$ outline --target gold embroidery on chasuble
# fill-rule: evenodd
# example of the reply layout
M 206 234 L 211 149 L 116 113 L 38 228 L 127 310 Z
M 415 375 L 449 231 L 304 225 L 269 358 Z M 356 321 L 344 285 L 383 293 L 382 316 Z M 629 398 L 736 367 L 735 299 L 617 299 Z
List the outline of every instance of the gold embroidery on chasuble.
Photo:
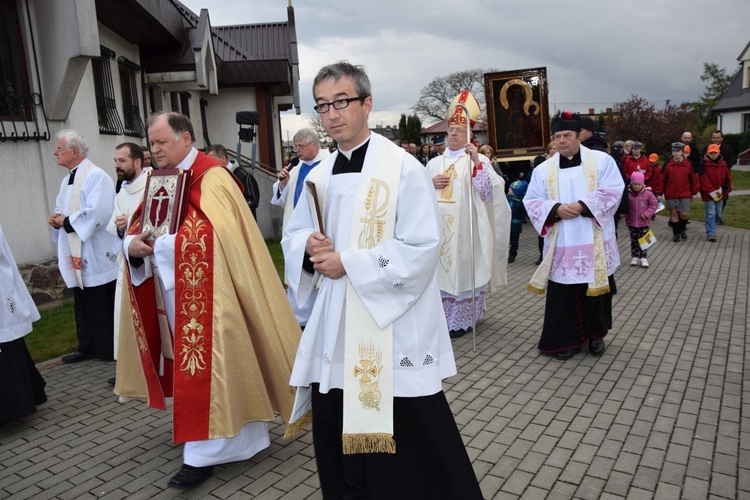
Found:
M 384 230 L 386 223 L 387 209 L 390 198 L 390 190 L 388 185 L 384 182 L 372 177 L 365 201 L 365 216 L 359 219 L 363 226 L 358 239 L 358 245 L 360 249 L 370 249 L 382 242 L 384 238 Z
M 441 214 L 442 224 L 442 231 L 443 241 L 441 245 L 439 256 L 439 262 L 442 269 L 446 272 L 450 272 L 453 268 L 455 264 L 455 256 L 452 250 L 454 241 L 453 241 L 456 236 L 454 227 L 456 219 L 453 214 Z
M 148 351 L 148 345 L 146 337 L 145 330 L 140 318 L 140 315 L 135 307 L 131 307 L 131 316 L 132 318 L 134 331 L 138 348 L 141 353 Z M 137 304 L 132 288 L 132 286 L 128 286 L 128 291 L 130 296 L 131 304 Z
M 442 242 L 439 255 L 439 265 L 443 273 L 451 276 L 455 274 L 454 269 L 458 259 L 458 238 L 456 225 L 458 221 L 460 212 L 461 204 L 455 197 L 455 193 L 459 194 L 463 188 L 457 171 L 456 166 L 462 158 L 470 158 L 467 156 L 461 156 L 451 159 L 452 163 L 446 168 L 446 162 L 449 158 L 443 156 L 443 174 L 449 177 L 447 185 L 441 191 L 438 197 L 438 202 L 440 206 L 442 229 Z
M 207 365 L 205 358 L 208 354 L 206 349 L 205 324 L 210 324 L 212 319 L 208 312 L 207 301 L 212 299 L 206 288 L 210 274 L 206 239 L 211 237 L 207 223 L 198 218 L 196 210 L 190 210 L 184 222 L 185 236 L 179 254 L 185 257 L 180 260 L 176 273 L 182 285 L 182 294 L 175 302 L 180 305 L 179 313 L 185 320 L 178 348 L 180 352 L 180 362 L 179 369 L 187 380 L 193 376 L 202 377 Z
M 379 377 L 383 367 L 382 362 L 382 353 L 380 349 L 376 349 L 372 343 L 366 344 L 362 341 L 359 346 L 360 359 L 359 364 L 354 367 L 354 375 L 358 380 L 360 385 L 361 391 L 358 398 L 364 409 L 369 410 L 374 409 L 380 412 L 380 403 L 382 399 Z

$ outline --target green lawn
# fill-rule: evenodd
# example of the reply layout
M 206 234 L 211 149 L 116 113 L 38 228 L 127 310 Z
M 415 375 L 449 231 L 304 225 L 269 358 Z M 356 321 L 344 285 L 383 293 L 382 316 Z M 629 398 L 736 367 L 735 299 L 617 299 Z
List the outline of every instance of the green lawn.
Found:
M 48 308 L 40 309 L 41 319 L 34 323 L 34 330 L 24 338 L 31 355 L 35 362 L 45 361 L 75 351 L 77 343 L 72 299 L 65 299 L 60 305 Z M 266 243 L 280 278 L 283 280 L 283 256 L 280 241 L 269 239 Z
M 726 226 L 745 229 L 750 229 L 750 195 L 734 196 L 730 195 L 725 208 L 722 218 Z M 705 222 L 705 204 L 700 198 L 691 202 L 690 221 Z M 750 189 L 749 187 L 742 189 Z
M 53 307 L 40 309 L 41 319 L 34 323 L 32 332 L 24 338 L 30 353 L 34 361 L 38 362 L 57 357 L 75 351 L 77 343 L 72 299 L 64 299 L 60 305 Z
M 750 172 L 740 171 L 732 171 L 732 186 L 733 190 L 750 190 Z

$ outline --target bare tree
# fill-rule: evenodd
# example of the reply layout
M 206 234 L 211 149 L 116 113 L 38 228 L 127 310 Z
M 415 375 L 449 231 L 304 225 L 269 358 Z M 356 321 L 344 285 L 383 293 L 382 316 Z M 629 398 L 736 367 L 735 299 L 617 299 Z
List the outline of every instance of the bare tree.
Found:
M 670 144 L 679 139 L 685 130 L 692 130 L 695 124 L 689 103 L 682 103 L 678 105 L 670 105 L 658 111 L 653 104 L 645 99 L 633 94 L 628 101 L 615 104 L 616 114 L 605 117 L 608 142 L 619 140 L 632 139 L 645 143 L 647 152 L 663 153 L 670 151 Z
M 486 115 L 486 109 L 484 91 L 484 74 L 500 71 L 496 69 L 484 69 L 479 68 L 455 72 L 445 76 L 435 78 L 427 85 L 421 89 L 419 99 L 412 109 L 420 117 L 429 122 L 435 120 L 439 121 L 445 119 L 448 105 L 462 90 L 470 90 L 479 103 L 482 111 L 481 121 Z

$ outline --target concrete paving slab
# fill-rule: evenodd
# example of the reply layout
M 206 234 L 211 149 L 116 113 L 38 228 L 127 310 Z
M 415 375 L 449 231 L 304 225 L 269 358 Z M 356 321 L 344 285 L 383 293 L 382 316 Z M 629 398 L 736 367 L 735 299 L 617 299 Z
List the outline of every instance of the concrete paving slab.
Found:
M 453 340 L 459 373 L 443 384 L 486 498 L 660 498 L 750 498 L 750 350 L 748 334 L 748 291 L 750 287 L 750 231 L 719 227 L 717 244 L 706 242 L 702 223 L 689 224 L 687 241 L 672 243 L 665 218 L 659 216 L 653 225 L 659 241 L 649 252 L 650 269 L 630 267 L 627 228 L 620 227 L 620 253 L 624 264 L 616 273 L 618 292 L 613 301 L 614 324 L 604 353 L 599 359 L 582 352 L 564 363 L 539 353 L 536 347 L 543 319 L 544 298 L 524 291 L 537 259 L 536 234 L 525 224 L 518 259 L 508 267 L 509 285 L 489 296 L 487 314 L 478 326 L 477 351 L 473 352 L 471 335 Z M 214 477 L 196 490 L 185 492 L 167 489 L 167 480 L 181 466 L 181 448 L 171 442 L 171 414 L 152 410 L 136 400 L 119 405 L 106 381 L 114 375 L 115 364 L 90 360 L 67 366 L 57 360 L 40 365 L 50 399 L 36 414 L 0 427 L 0 498 L 228 498 L 232 499 L 321 498 L 310 431 L 290 441 L 282 440 L 283 428 L 278 420 L 271 424 L 272 447 L 248 461 L 217 467 Z

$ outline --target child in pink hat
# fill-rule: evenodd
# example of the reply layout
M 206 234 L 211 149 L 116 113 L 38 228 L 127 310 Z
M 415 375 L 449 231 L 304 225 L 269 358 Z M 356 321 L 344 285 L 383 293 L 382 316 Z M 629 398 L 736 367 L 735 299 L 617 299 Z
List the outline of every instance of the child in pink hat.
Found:
M 626 217 L 626 223 L 629 228 L 631 243 L 631 266 L 639 266 L 647 269 L 649 265 L 647 258 L 647 250 L 641 249 L 639 241 L 649 230 L 651 219 L 658 207 L 658 200 L 651 190 L 644 185 L 644 174 L 638 171 L 631 173 L 630 181 L 630 185 L 628 189 L 629 207 Z

